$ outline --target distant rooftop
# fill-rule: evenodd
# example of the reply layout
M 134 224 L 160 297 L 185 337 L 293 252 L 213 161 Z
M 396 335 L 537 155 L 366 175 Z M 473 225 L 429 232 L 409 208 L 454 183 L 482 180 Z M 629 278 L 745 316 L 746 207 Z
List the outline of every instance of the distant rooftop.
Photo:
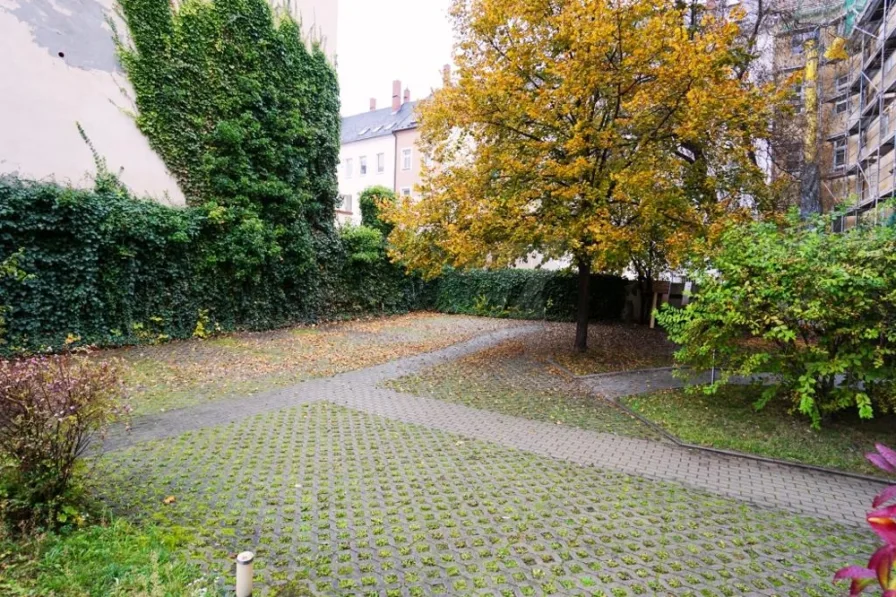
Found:
M 345 144 L 390 135 L 396 130 L 403 130 L 416 126 L 415 109 L 418 101 L 404 102 L 397 112 L 392 112 L 391 106 L 342 118 L 341 144 Z

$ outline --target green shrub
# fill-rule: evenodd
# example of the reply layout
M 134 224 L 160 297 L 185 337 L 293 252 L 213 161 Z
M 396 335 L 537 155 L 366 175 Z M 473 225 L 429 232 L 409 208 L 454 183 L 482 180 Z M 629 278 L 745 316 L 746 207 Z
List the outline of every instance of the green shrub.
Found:
M 721 236 L 718 248 L 704 268 L 692 274 L 700 290 L 695 299 L 683 310 L 664 308 L 658 318 L 672 339 L 683 346 L 675 355 L 679 363 L 700 369 L 721 367 L 720 377 L 705 391 L 712 392 L 736 375 L 773 374 L 757 407 L 776 397 L 788 400 L 817 427 L 825 417 L 842 409 L 855 408 L 864 419 L 872 417 L 875 409 L 891 410 L 896 400 L 896 229 L 882 226 L 856 228 L 842 233 L 832 233 L 832 217 L 802 222 L 792 213 L 784 225 L 757 223 L 729 227 Z
M 567 321 L 575 319 L 577 300 L 577 277 L 573 272 L 561 271 L 503 269 L 499 270 L 447 270 L 437 281 L 435 303 L 439 311 L 498 317 L 559 320 Z M 626 280 L 615 276 L 593 275 L 591 281 L 590 317 L 595 320 L 615 320 L 620 318 L 625 302 Z
M 393 225 L 385 222 L 380 219 L 380 204 L 383 202 L 394 202 L 396 198 L 395 193 L 389 188 L 382 186 L 372 186 L 364 190 L 361 194 L 359 200 L 362 218 L 362 225 L 379 230 L 382 234 L 384 238 L 387 238 L 392 230 Z
M 346 252 L 348 262 L 352 264 L 371 264 L 383 258 L 384 237 L 379 230 L 362 225 L 358 226 L 347 224 L 340 229 L 340 237 Z
M 85 356 L 64 355 L 0 361 L 0 516 L 14 527 L 23 522 L 43 524 L 67 523 L 78 515 L 77 468 L 93 437 L 117 416 L 124 413 L 121 399 L 122 387 L 118 370 L 115 363 L 94 361 Z
M 264 329 L 339 315 L 350 305 L 352 315 L 362 309 L 404 311 L 416 308 L 415 280 L 396 274 L 388 263 L 360 268 L 349 262 L 339 236 L 326 230 L 315 231 L 297 248 L 283 249 L 271 226 L 248 212 L 241 216 L 210 203 L 197 207 L 175 208 L 131 197 L 119 190 L 90 191 L 0 177 L 0 259 L 16 253 L 16 267 L 28 276 L 0 276 L 0 303 L 10 306 L 5 314 L 8 341 L 0 349 L 8 353 L 64 348 L 69 334 L 79 336 L 83 344 L 116 345 L 192 337 L 200 321 L 204 329 Z

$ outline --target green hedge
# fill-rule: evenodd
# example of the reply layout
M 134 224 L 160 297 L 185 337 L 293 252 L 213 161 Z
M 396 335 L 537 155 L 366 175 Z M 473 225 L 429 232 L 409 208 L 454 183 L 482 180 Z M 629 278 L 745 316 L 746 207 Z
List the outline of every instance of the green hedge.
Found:
M 577 276 L 574 272 L 537 270 L 506 269 L 490 270 L 448 271 L 438 280 L 435 301 L 438 310 L 444 312 L 527 319 L 532 318 L 566 321 L 575 319 L 577 300 Z M 591 279 L 590 317 L 594 320 L 620 320 L 624 306 L 627 281 L 617 276 L 593 275 Z
M 174 208 L 131 197 L 115 186 L 91 191 L 0 177 L 0 261 L 17 252 L 16 264 L 28 277 L 0 277 L 0 305 L 6 306 L 6 341 L 3 351 L 60 348 L 69 334 L 80 337 L 84 344 L 113 345 L 190 337 L 201 320 L 205 329 L 261 329 L 349 314 L 404 311 L 418 308 L 421 282 L 407 277 L 383 258 L 372 263 L 352 261 L 339 235 L 331 229 L 307 230 L 307 238 L 300 245 L 281 247 L 269 237 L 271 228 L 252 218 L 223 218 L 214 205 Z

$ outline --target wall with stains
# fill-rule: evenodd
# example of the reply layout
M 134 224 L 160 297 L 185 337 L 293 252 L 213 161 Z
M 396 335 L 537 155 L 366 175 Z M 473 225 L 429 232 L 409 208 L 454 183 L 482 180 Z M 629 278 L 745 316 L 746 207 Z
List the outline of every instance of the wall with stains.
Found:
M 134 123 L 135 107 L 132 90 L 117 60 L 111 30 L 106 20 L 113 15 L 113 0 L 0 0 L 0 174 L 13 173 L 27 179 L 50 180 L 82 187 L 91 187 L 95 167 L 92 154 L 77 130 L 76 123 L 80 123 L 99 154 L 105 158 L 108 166 L 134 193 L 174 205 L 184 205 L 184 197 L 175 180 Z M 328 54 L 335 56 L 336 0 L 300 0 L 298 5 L 287 2 L 295 14 L 308 14 L 302 19 L 305 29 L 324 41 Z M 118 31 L 126 29 L 119 22 Z

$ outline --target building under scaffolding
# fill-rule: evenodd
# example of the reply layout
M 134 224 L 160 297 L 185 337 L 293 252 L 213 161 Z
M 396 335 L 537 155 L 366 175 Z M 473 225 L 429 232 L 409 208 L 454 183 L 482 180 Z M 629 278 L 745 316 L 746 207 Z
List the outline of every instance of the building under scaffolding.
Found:
M 838 1 L 794 2 L 776 29 L 773 60 L 775 77 L 780 81 L 812 71 L 806 63 L 817 59 L 817 80 L 812 81 L 805 77 L 794 87 L 794 114 L 780 120 L 773 148 L 773 175 L 777 180 L 789 176 L 794 182 L 793 194 L 799 195 L 800 178 L 808 171 L 806 160 L 812 160 L 820 175 L 820 201 L 825 210 L 844 204 L 849 208 L 842 222 L 846 228 L 861 220 L 880 220 L 892 212 L 884 204 L 896 194 L 896 150 L 896 116 L 893 112 L 896 98 L 896 0 L 844 0 Z M 836 45 L 837 38 L 846 40 L 845 55 L 833 56 L 827 50 Z M 818 94 L 817 106 L 806 98 L 812 88 Z

